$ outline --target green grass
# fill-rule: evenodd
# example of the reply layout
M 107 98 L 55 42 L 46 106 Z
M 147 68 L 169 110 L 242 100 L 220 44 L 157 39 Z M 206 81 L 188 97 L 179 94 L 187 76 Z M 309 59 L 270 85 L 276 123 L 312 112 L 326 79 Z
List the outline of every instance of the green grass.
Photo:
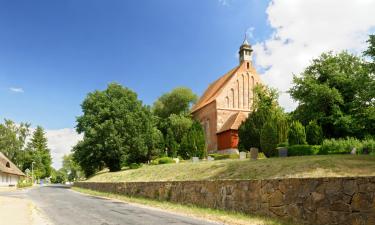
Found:
M 375 156 L 363 155 L 323 155 L 321 156 L 302 156 L 283 158 L 272 158 L 257 160 L 243 160 L 233 159 L 235 160 L 204 161 L 197 163 L 188 162 L 177 164 L 151 165 L 146 165 L 137 169 L 129 169 L 117 172 L 111 172 L 103 171 L 87 180 L 90 182 L 124 182 L 147 181 L 170 181 L 193 180 L 208 180 L 231 179 L 262 179 L 285 178 L 318 177 L 333 177 L 356 176 L 375 176 Z
M 174 203 L 162 201 L 152 200 L 143 198 L 135 197 L 129 197 L 122 195 L 95 191 L 74 187 L 73 186 L 73 190 L 86 194 L 107 198 L 114 199 L 130 203 L 144 205 L 140 207 L 148 206 L 170 212 L 172 212 L 187 216 L 194 217 L 226 224 L 239 225 L 292 225 L 292 223 L 285 222 L 274 219 L 259 216 L 243 214 L 244 213 L 231 212 L 220 210 L 214 209 L 204 208 L 188 205 L 182 205 Z

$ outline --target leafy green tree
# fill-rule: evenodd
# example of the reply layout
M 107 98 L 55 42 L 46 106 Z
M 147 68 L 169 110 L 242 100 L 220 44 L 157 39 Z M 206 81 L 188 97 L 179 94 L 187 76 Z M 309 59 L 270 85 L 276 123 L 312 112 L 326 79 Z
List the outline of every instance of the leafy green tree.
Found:
M 27 138 L 29 134 L 29 130 L 30 124 L 26 123 L 22 123 L 18 125 L 11 120 L 5 119 L 3 124 L 0 124 L 0 150 L 14 163 L 20 168 L 24 168 L 24 162 L 26 158 L 25 147 Z
M 260 134 L 260 146 L 262 150 L 263 153 L 268 157 L 275 156 L 276 154 L 276 148 L 279 142 L 278 139 L 278 133 L 276 124 L 271 120 L 269 120 L 264 124 Z
M 306 127 L 306 139 L 308 144 L 313 145 L 319 145 L 322 143 L 323 139 L 323 133 L 322 128 L 318 125 L 316 121 L 310 121 L 308 125 Z
M 67 175 L 65 171 L 63 169 L 57 170 L 56 171 L 53 167 L 51 173 L 51 183 L 58 184 L 64 184 L 68 179 L 67 180 Z
M 153 111 L 155 115 L 161 118 L 168 118 L 171 114 L 179 115 L 181 114 L 188 115 L 191 105 L 197 100 L 197 96 L 193 93 L 191 89 L 184 87 L 179 87 L 174 89 L 170 92 L 162 95 L 158 100 L 156 100 L 153 106 Z
M 37 178 L 45 178 L 51 176 L 51 169 L 52 159 L 49 148 L 48 148 L 44 130 L 41 126 L 37 126 L 37 127 L 33 133 L 32 137 L 30 141 L 27 146 L 26 155 L 26 159 L 24 165 L 25 168 L 32 168 L 32 162 L 35 162 L 34 167 L 34 176 Z
M 181 146 L 179 151 L 179 155 L 185 159 L 188 159 L 192 157 L 198 157 L 202 158 L 206 156 L 206 148 L 204 132 L 202 125 L 198 122 L 194 121 L 190 128 L 187 132 L 183 137 L 181 141 Z
M 65 174 L 66 178 L 67 181 L 72 182 L 80 179 L 83 177 L 83 173 L 81 168 L 80 167 L 73 159 L 73 154 L 63 155 L 62 168 L 59 170 Z
M 288 139 L 289 145 L 301 145 L 306 144 L 306 135 L 304 126 L 298 121 L 293 121 L 291 124 L 288 134 Z
M 254 89 L 254 101 L 252 111 L 245 122 L 240 126 L 239 131 L 239 148 L 242 150 L 248 150 L 252 147 L 256 147 L 261 149 L 261 133 L 264 126 L 267 122 L 271 122 L 275 124 L 275 128 L 277 129 L 277 134 L 275 142 L 281 143 L 286 141 L 288 129 L 288 119 L 287 117 L 280 107 L 277 102 L 278 95 L 276 90 L 261 85 L 257 85 Z
M 84 139 L 73 149 L 74 153 L 74 158 L 84 170 L 86 175 L 90 175 L 94 173 L 105 165 L 112 171 L 119 171 L 123 164 L 147 162 L 148 158 L 149 148 L 147 138 L 154 137 L 149 134 L 153 132 L 153 117 L 148 107 L 143 106 L 141 101 L 137 99 L 136 93 L 115 83 L 110 83 L 105 91 L 95 91 L 88 94 L 82 105 L 83 115 L 77 118 L 77 133 L 84 133 Z
M 295 76 L 293 81 L 294 85 L 289 91 L 294 100 L 299 101 L 299 105 L 293 113 L 294 120 L 298 120 L 307 125 L 309 121 L 314 120 L 322 127 L 324 136 L 328 138 L 335 137 L 355 136 L 360 138 L 365 136 L 374 134 L 375 124 L 375 88 L 374 73 L 370 73 L 367 64 L 361 58 L 345 52 L 334 54 L 330 52 L 322 54 L 319 58 L 313 60 L 312 64 L 305 69 L 299 76 Z M 369 55 L 373 52 L 371 48 L 368 51 Z

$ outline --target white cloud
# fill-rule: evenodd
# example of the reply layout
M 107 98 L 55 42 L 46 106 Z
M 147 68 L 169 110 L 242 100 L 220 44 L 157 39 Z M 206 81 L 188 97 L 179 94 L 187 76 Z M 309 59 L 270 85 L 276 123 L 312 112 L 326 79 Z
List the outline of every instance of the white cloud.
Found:
M 53 161 L 53 167 L 57 169 L 61 168 L 62 164 L 62 158 L 65 154 L 69 154 L 73 146 L 80 140 L 82 140 L 83 136 L 84 135 L 79 135 L 74 129 L 68 128 L 63 128 L 65 129 L 50 130 L 46 130 L 46 137 L 48 140 L 48 146 L 51 151 L 51 153 Z
M 24 90 L 21 88 L 14 87 L 10 87 L 9 90 L 16 93 L 24 93 Z
M 219 3 L 224 6 L 229 6 L 229 1 L 231 0 L 218 0 Z
M 268 85 L 278 88 L 282 93 L 279 100 L 281 105 L 288 111 L 292 110 L 296 107 L 296 103 L 292 101 L 289 95 L 285 93 L 291 86 L 293 74 L 299 74 L 310 63 L 312 59 L 318 57 L 322 52 L 348 50 L 354 53 L 361 53 L 366 47 L 366 41 L 369 33 L 375 26 L 375 1 L 371 0 L 359 0 L 355 1 L 343 0 L 273 0 L 269 5 L 267 9 L 268 18 L 270 25 L 274 30 L 273 36 L 262 42 L 258 42 L 253 46 L 256 66 L 266 68 L 270 68 L 263 74 L 262 78 Z

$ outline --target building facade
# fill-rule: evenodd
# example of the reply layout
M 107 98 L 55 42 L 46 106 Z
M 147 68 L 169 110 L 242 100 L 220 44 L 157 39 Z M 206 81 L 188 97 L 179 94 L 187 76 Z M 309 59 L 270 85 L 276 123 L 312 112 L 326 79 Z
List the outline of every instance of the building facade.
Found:
M 239 65 L 231 70 L 211 84 L 193 107 L 192 112 L 193 117 L 201 123 L 205 130 L 206 142 L 209 152 L 229 153 L 238 152 L 238 129 L 241 124 L 248 116 L 251 110 L 253 103 L 253 89 L 257 84 L 261 82 L 260 78 L 253 66 L 251 58 L 252 49 L 246 39 L 245 39 L 239 50 Z
M 25 176 L 25 174 L 7 158 L 4 154 L 0 152 L 0 187 L 9 186 L 16 186 L 20 178 Z

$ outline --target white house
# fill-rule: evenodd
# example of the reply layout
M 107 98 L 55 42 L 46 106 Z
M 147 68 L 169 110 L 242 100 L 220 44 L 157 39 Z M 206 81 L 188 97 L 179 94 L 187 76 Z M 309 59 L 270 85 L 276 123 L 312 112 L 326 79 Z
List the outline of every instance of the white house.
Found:
M 0 152 L 0 187 L 3 186 L 10 186 L 17 185 L 17 183 L 20 178 L 25 176 L 25 174 L 7 158 L 4 154 Z

